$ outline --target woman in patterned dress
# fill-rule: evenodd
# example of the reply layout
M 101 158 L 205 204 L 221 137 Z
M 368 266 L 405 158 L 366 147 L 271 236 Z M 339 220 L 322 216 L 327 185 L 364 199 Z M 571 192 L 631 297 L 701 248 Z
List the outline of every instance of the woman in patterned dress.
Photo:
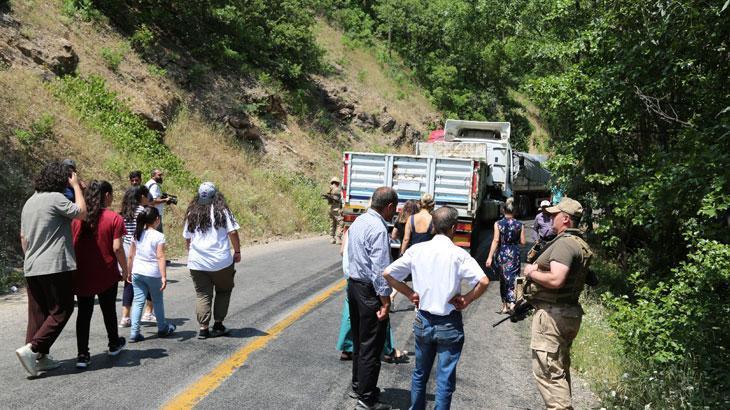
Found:
M 502 207 L 503 218 L 494 224 L 494 234 L 486 264 L 487 268 L 492 268 L 499 275 L 502 306 L 500 313 L 508 313 L 514 308 L 515 298 L 514 288 L 515 284 L 515 279 L 519 274 L 521 265 L 520 254 L 520 246 L 525 244 L 525 235 L 522 223 L 514 219 L 514 200 L 510 197 Z

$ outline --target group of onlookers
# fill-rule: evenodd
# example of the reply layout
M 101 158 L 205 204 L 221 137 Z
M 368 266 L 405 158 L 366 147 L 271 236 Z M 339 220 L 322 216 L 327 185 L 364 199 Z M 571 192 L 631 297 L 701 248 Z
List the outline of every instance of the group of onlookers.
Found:
M 78 308 L 76 330 L 78 355 L 76 366 L 83 369 L 90 365 L 89 334 L 95 299 L 99 303 L 108 337 L 108 355 L 117 356 L 128 341 L 119 335 L 118 328 L 131 327 L 129 342 L 142 342 L 141 321 L 156 322 L 158 337 L 166 337 L 174 333 L 176 326 L 165 318 L 163 292 L 167 285 L 165 246 L 166 240 L 162 228 L 164 204 L 171 202 L 162 192 L 163 173 L 157 169 L 153 170 L 149 181 L 143 186 L 140 170 L 129 174 L 130 186 L 124 194 L 120 213 L 113 211 L 114 193 L 111 183 L 101 180 L 80 182 L 74 160 L 52 161 L 45 165 L 34 181 L 34 194 L 26 201 L 21 214 L 21 243 L 25 256 L 24 269 L 27 285 L 29 317 L 25 345 L 16 350 L 16 355 L 30 376 L 59 367 L 48 353 L 74 311 L 74 294 Z M 211 182 L 202 183 L 187 210 L 183 235 L 189 254 L 188 263 L 197 296 L 196 312 L 200 328 L 198 337 L 203 339 L 227 334 L 229 330 L 223 325 L 233 287 L 234 263 L 240 261 L 240 243 L 237 232 L 239 227 L 223 196 Z M 121 319 L 117 325 L 116 297 L 120 280 L 124 283 Z M 210 330 L 211 309 L 214 323 Z M 147 301 L 147 312 L 143 313 Z
M 398 214 L 389 238 L 386 223 L 394 217 L 398 203 L 398 194 L 389 187 L 377 188 L 372 197 L 370 209 L 356 219 L 345 234 L 342 248 L 344 273 L 348 281 L 338 346 L 342 360 L 353 359 L 351 397 L 358 399 L 356 409 L 387 409 L 391 407 L 379 401 L 380 390 L 377 386 L 382 355 L 394 346 L 389 320 L 396 291 L 404 294 L 417 308 L 413 327 L 416 359 L 411 388 L 411 409 L 424 409 L 426 401 L 426 388 L 432 368 L 436 362 L 436 385 L 435 408 L 448 410 L 456 384 L 456 368 L 464 342 L 463 325 L 461 311 L 484 292 L 489 282 L 478 262 L 452 241 L 456 231 L 458 213 L 455 208 L 444 206 L 434 211 L 435 201 L 431 195 L 423 194 L 420 201 L 406 201 Z M 503 218 L 495 222 L 493 237 L 486 263 L 499 277 L 502 306 L 500 313 L 512 313 L 515 306 L 515 280 L 521 269 L 521 248 L 526 242 L 523 224 L 515 218 L 516 208 L 511 197 L 502 207 Z M 541 211 L 533 226 L 537 234 L 536 241 L 543 246 L 555 236 L 549 201 L 540 203 Z M 472 288 L 466 294 L 461 294 L 461 281 L 467 281 Z M 400 242 L 400 248 L 392 252 L 389 239 Z
M 423 409 L 426 401 L 425 388 L 437 355 L 437 383 L 436 408 L 449 408 L 456 381 L 456 368 L 464 341 L 463 324 L 460 311 L 483 293 L 489 282 L 478 263 L 464 250 L 455 245 L 452 240 L 456 231 L 458 211 L 446 205 L 434 211 L 435 201 L 431 195 L 425 193 L 418 203 L 409 201 L 405 203 L 397 219 L 392 233 L 388 235 L 387 224 L 397 213 L 398 195 L 392 188 L 382 187 L 374 191 L 368 211 L 357 218 L 346 232 L 343 244 L 343 267 L 348 280 L 345 307 L 341 328 L 341 341 L 343 334 L 342 329 L 352 330 L 352 373 L 350 397 L 357 399 L 356 409 L 390 409 L 389 405 L 379 402 L 381 390 L 377 387 L 383 351 L 388 347 L 389 319 L 394 289 L 403 294 L 416 306 L 416 317 L 413 328 L 415 339 L 415 368 L 413 373 L 411 393 L 411 409 Z M 390 238 L 401 241 L 401 246 L 396 255 L 391 255 Z M 467 294 L 461 295 L 461 280 L 467 281 L 473 287 Z M 412 288 L 405 282 L 412 281 Z

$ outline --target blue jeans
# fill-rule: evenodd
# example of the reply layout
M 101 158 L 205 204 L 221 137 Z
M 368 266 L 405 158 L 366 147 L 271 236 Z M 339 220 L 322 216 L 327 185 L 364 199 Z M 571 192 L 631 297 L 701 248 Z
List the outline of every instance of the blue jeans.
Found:
M 449 410 L 453 393 L 456 388 L 456 369 L 461 353 L 464 342 L 463 322 L 461 312 L 455 310 L 446 316 L 438 316 L 419 310 L 414 323 L 415 348 L 416 362 L 412 378 L 411 399 L 411 409 L 420 410 L 425 408 L 426 387 L 434 361 L 438 356 L 436 376 L 437 389 L 435 399 L 435 410 Z
M 131 309 L 131 328 L 130 337 L 134 337 L 138 335 L 140 331 L 140 322 L 144 306 L 147 296 L 151 297 L 153 308 L 157 321 L 158 331 L 162 332 L 167 330 L 168 326 L 165 319 L 163 299 L 163 293 L 160 289 L 162 285 L 161 278 L 156 277 L 152 277 L 136 274 L 132 274 L 132 284 L 134 292 L 134 296 Z

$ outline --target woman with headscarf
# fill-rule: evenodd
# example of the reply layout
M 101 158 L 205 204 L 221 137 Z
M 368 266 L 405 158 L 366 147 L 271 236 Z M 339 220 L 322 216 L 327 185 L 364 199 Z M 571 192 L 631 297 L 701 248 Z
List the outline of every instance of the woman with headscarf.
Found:
M 236 221 L 223 196 L 211 182 L 204 182 L 188 207 L 183 232 L 188 252 L 188 264 L 197 296 L 196 313 L 199 326 L 198 339 L 227 335 L 229 331 L 223 324 L 228 310 L 230 298 L 234 285 L 235 265 L 241 260 L 240 241 L 237 231 L 240 227 Z M 214 322 L 211 330 L 209 327 L 211 317 L 211 309 Z

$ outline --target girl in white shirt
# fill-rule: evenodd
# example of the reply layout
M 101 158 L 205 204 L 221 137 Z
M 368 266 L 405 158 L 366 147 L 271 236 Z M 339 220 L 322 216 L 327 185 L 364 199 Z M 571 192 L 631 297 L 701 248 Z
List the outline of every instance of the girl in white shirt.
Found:
M 130 248 L 129 263 L 129 269 L 132 274 L 132 283 L 134 290 L 134 296 L 132 304 L 130 342 L 138 342 L 145 339 L 140 332 L 140 322 L 145 301 L 148 295 L 151 297 L 155 315 L 157 319 L 158 331 L 158 336 L 163 337 L 171 335 L 175 329 L 175 325 L 166 322 L 165 317 L 163 299 L 163 291 L 166 285 L 165 238 L 163 234 L 155 229 L 160 223 L 160 215 L 156 208 L 148 206 L 139 213 L 132 243 Z

